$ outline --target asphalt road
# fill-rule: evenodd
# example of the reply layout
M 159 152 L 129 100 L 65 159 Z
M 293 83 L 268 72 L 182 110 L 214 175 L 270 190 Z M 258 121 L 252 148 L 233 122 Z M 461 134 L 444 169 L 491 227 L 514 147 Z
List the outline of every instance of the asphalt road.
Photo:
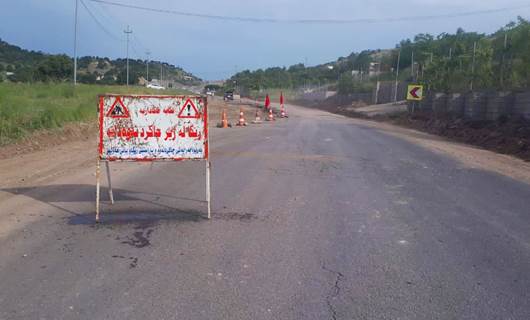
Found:
M 103 203 L 102 224 L 94 225 L 94 185 L 93 166 L 74 170 L 42 185 L 3 188 L 0 214 L 16 228 L 0 239 L 0 319 L 481 319 L 530 319 L 530 185 L 497 174 L 475 169 L 407 141 L 338 116 L 292 107 L 290 119 L 243 128 L 212 131 L 212 163 L 213 220 L 204 220 L 204 163 L 115 164 L 111 166 L 117 204 Z

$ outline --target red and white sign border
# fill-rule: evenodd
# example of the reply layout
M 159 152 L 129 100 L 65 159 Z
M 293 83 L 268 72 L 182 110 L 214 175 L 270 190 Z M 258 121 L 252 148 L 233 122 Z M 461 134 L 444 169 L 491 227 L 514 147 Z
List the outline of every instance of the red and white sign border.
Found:
M 99 134 L 98 151 L 99 159 L 103 161 L 121 161 L 144 162 L 173 161 L 194 161 L 209 160 L 208 112 L 208 104 L 207 97 L 203 96 L 170 95 L 135 95 L 105 94 L 98 96 L 99 100 L 98 108 L 99 120 Z M 122 159 L 115 157 L 103 157 L 103 140 L 104 136 L 103 127 L 103 123 L 105 115 L 104 104 L 104 99 L 107 97 L 114 97 L 121 100 L 123 103 L 123 98 L 147 98 L 170 99 L 183 99 L 186 103 L 189 98 L 195 98 L 200 99 L 204 102 L 204 106 L 202 116 L 204 123 L 204 130 L 203 134 L 205 142 L 204 143 L 204 158 L 197 158 L 193 159 L 180 157 L 160 159 L 153 158 L 137 159 Z
M 100 222 L 100 195 L 101 161 L 105 162 L 108 182 L 109 197 L 112 204 L 114 203 L 113 193 L 110 172 L 109 162 L 148 162 L 179 161 L 205 161 L 206 165 L 206 198 L 208 219 L 211 219 L 211 191 L 210 186 L 211 164 L 209 156 L 208 116 L 208 104 L 207 97 L 203 96 L 193 95 L 189 96 L 185 95 L 141 95 L 119 94 L 104 94 L 98 96 L 99 137 L 98 144 L 98 153 L 96 171 L 96 222 Z M 103 124 L 105 115 L 104 104 L 105 97 L 114 97 L 123 103 L 123 98 L 141 98 L 176 99 L 182 99 L 187 102 L 191 98 L 201 99 L 204 104 L 202 115 L 204 123 L 204 129 L 203 133 L 204 139 L 204 157 L 200 158 L 187 158 L 181 157 L 157 159 L 156 158 L 134 159 L 123 159 L 111 157 L 103 157 L 103 151 L 104 147 L 103 142 L 104 135 L 103 128 Z

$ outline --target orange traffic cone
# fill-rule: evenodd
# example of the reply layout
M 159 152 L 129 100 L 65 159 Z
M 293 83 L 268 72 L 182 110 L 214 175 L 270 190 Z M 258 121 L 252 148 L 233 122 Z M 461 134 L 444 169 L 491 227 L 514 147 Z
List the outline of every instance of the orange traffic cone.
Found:
M 220 127 L 223 128 L 228 128 L 228 124 L 226 112 L 226 109 L 223 109 L 222 111 L 221 118 L 221 122 Z
M 261 123 L 262 121 L 260 116 L 260 112 L 258 108 L 256 111 L 255 120 L 251 123 L 258 124 L 256 123 Z
M 240 109 L 240 113 L 239 122 L 235 125 L 240 126 L 245 126 L 247 125 L 246 121 L 244 117 L 244 113 L 241 107 Z
M 273 121 L 275 120 L 274 117 L 273 111 L 271 106 L 269 109 L 269 112 L 267 120 L 269 121 Z
M 280 108 L 280 117 L 282 118 L 286 118 L 287 116 L 287 114 L 286 114 L 284 105 L 282 104 Z

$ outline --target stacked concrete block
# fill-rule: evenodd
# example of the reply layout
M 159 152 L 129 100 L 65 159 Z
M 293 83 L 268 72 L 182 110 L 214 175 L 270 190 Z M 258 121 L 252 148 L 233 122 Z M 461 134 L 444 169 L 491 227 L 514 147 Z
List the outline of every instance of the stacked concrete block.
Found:
M 503 116 L 507 116 L 511 111 L 511 107 L 514 101 L 513 96 L 510 92 L 500 92 L 496 93 L 490 93 L 487 95 L 486 112 L 486 120 L 494 121 L 497 120 Z
M 487 98 L 486 94 L 479 92 L 472 92 L 467 95 L 465 101 L 464 113 L 464 117 L 467 119 L 476 121 L 485 120 L 486 118 L 486 106 Z
M 447 95 L 444 93 L 436 93 L 433 98 L 432 111 L 437 115 L 442 115 L 447 113 Z
M 513 110 L 513 115 L 517 117 L 521 117 L 530 120 L 530 92 L 525 92 L 523 93 L 519 93 L 515 94 Z
M 453 116 L 456 117 L 462 117 L 464 114 L 465 99 L 465 95 L 463 94 L 457 93 L 453 93 L 448 96 L 447 101 L 447 112 Z

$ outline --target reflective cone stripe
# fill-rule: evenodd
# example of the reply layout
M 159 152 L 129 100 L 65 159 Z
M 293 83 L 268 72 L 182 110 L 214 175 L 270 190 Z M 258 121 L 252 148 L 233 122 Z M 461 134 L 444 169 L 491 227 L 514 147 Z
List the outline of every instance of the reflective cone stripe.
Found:
M 226 109 L 223 109 L 222 114 L 221 120 L 222 124 L 222 128 L 228 128 L 228 124 L 226 112 Z
M 246 122 L 244 118 L 244 113 L 241 107 L 240 110 L 240 116 L 238 125 L 241 126 L 245 126 L 246 124 Z
M 274 120 L 274 116 L 273 113 L 272 108 L 269 109 L 269 113 L 268 117 L 269 121 L 273 121 Z

